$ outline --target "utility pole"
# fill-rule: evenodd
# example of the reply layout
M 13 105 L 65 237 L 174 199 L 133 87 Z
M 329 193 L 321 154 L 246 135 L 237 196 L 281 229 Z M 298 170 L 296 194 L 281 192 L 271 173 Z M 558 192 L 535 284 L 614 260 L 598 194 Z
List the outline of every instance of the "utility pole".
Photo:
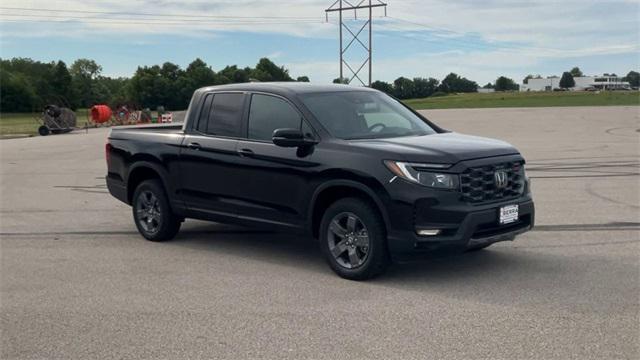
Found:
M 345 79 L 344 74 L 344 67 L 346 67 L 350 74 L 346 80 L 349 85 L 355 78 L 364 86 L 371 86 L 372 82 L 372 28 L 373 8 L 380 7 L 384 7 L 384 14 L 386 17 L 386 8 L 387 4 L 379 0 L 361 0 L 356 3 L 357 0 L 336 0 L 330 7 L 325 10 L 326 19 L 328 22 L 329 13 L 334 12 L 339 12 L 339 38 L 340 52 L 339 56 L 340 66 L 340 80 Z M 367 53 L 367 58 L 356 68 L 351 66 L 345 58 L 345 54 L 355 42 L 359 43 Z M 362 9 L 368 9 L 368 19 L 357 31 L 353 31 L 343 20 L 343 11 L 354 11 L 354 19 L 357 19 L 358 13 Z M 359 76 L 365 65 L 368 65 L 368 81 L 367 83 Z M 360 38 L 365 28 L 368 28 L 368 40 L 365 44 Z M 343 36 L 343 29 L 350 34 L 350 39 L 345 47 Z

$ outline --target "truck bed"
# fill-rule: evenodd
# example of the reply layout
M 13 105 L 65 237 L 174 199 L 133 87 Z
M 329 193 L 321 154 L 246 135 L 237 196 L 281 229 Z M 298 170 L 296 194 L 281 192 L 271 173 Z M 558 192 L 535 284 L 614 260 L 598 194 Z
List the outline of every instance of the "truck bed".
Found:
M 164 135 L 171 134 L 177 134 L 175 135 L 183 134 L 183 123 L 178 123 L 176 124 L 151 124 L 139 125 L 123 126 L 113 127 L 111 130 L 110 138 L 119 138 L 122 136 L 128 136 L 125 134 L 136 135 L 143 135 L 160 134 Z

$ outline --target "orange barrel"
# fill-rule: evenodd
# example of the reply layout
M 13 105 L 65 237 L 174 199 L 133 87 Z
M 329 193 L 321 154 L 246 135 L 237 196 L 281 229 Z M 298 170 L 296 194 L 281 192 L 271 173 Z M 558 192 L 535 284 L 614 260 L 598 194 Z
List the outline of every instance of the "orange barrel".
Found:
M 95 123 L 102 123 L 106 122 L 111 118 L 112 114 L 112 112 L 110 108 L 106 105 L 94 105 L 90 110 L 90 116 L 91 120 Z

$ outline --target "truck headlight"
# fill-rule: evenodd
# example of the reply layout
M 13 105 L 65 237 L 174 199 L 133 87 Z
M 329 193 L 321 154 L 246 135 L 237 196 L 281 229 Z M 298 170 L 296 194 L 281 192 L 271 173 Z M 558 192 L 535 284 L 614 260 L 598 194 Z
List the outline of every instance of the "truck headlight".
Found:
M 457 189 L 459 185 L 459 178 L 457 174 L 451 174 L 438 172 L 437 169 L 445 169 L 451 166 L 447 164 L 419 164 L 387 160 L 383 163 L 394 175 L 414 183 L 429 187 L 443 189 Z

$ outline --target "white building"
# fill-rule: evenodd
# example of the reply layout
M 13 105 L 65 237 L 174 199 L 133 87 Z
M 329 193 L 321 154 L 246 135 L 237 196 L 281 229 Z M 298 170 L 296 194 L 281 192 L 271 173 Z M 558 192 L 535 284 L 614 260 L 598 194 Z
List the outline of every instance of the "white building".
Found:
M 630 89 L 630 85 L 629 82 L 623 81 L 622 77 L 606 75 L 608 76 L 592 76 L 574 77 L 575 86 L 569 89 L 579 91 L 580 90 L 595 89 L 601 90 L 624 89 Z M 520 91 L 551 91 L 554 89 L 560 88 L 560 77 L 552 77 L 554 78 L 536 79 L 528 79 L 528 83 L 523 83 L 520 87 Z

